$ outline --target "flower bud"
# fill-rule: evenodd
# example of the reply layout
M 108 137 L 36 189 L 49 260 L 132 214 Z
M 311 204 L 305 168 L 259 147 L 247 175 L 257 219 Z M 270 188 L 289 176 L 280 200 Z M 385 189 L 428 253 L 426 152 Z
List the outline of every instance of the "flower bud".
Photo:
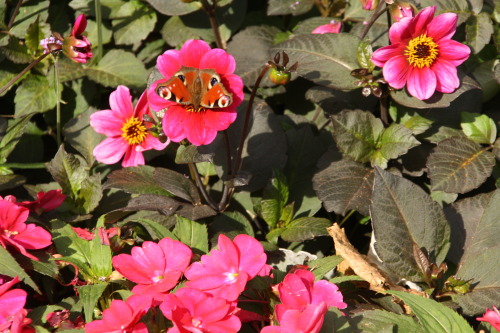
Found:
M 333 33 L 339 33 L 341 29 L 342 25 L 342 22 L 334 20 L 331 20 L 330 23 L 316 27 L 312 32 L 312 34 L 316 34 Z
M 87 23 L 85 15 L 81 14 L 76 20 L 74 26 L 70 35 L 64 38 L 63 43 L 63 51 L 65 55 L 71 59 L 76 62 L 82 63 L 86 63 L 93 55 L 91 51 L 91 44 L 89 40 L 84 36 L 82 34 L 85 30 Z
M 271 68 L 270 72 L 269 77 L 271 81 L 272 82 L 279 85 L 284 85 L 288 83 L 290 81 L 291 77 L 291 73 L 281 69 L 277 68 Z
M 360 0 L 362 5 L 362 8 L 366 10 L 373 10 L 378 6 L 379 0 Z
M 392 18 L 395 22 L 399 22 L 402 18 L 407 17 L 414 17 L 417 11 L 416 7 L 412 4 L 408 2 L 404 1 L 397 1 L 388 7 Z

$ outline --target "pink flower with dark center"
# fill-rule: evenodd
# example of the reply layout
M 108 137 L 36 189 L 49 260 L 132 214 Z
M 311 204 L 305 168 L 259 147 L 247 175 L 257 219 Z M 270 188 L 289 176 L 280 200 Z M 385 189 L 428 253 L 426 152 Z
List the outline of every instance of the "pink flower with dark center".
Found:
M 99 162 L 107 164 L 113 164 L 117 162 L 124 156 L 122 163 L 123 167 L 142 165 L 145 163 L 143 152 L 151 149 L 162 150 L 167 146 L 168 142 L 162 143 L 149 132 L 150 124 L 143 121 L 143 117 L 150 114 L 145 93 L 142 94 L 134 109 L 132 102 L 132 97 L 128 88 L 124 86 L 118 86 L 116 90 L 110 94 L 110 110 L 104 110 L 93 113 L 90 117 L 90 123 L 96 132 L 106 135 L 108 137 L 94 148 L 93 154 Z
M 0 200 L 0 244 L 5 248 L 12 248 L 31 259 L 38 260 L 39 259 L 29 253 L 25 250 L 42 249 L 52 244 L 51 234 L 44 229 L 33 224 L 25 224 L 29 214 L 29 210 L 10 201 L 4 200 Z
M 21 289 L 10 289 L 12 286 L 20 281 L 17 276 L 9 282 L 7 282 L 0 286 L 0 332 L 33 332 L 34 330 L 25 326 L 29 325 L 32 321 L 28 318 L 26 318 L 27 310 L 23 308 L 26 302 L 27 292 Z
M 312 34 L 316 34 L 335 33 L 339 33 L 341 29 L 342 25 L 342 22 L 333 20 L 331 20 L 330 23 L 316 27 L 312 32 Z
M 55 190 L 51 190 L 46 193 L 42 191 L 37 194 L 37 200 L 33 201 L 27 201 L 16 203 L 20 206 L 22 206 L 39 215 L 47 211 L 53 210 L 60 206 L 64 201 L 66 197 L 59 188 Z
M 181 242 L 167 238 L 163 238 L 158 244 L 150 241 L 145 241 L 141 247 L 136 246 L 132 248 L 131 255 L 125 254 L 121 254 L 112 258 L 114 268 L 125 277 L 138 284 L 131 291 L 136 294 L 147 295 L 154 298 L 157 301 L 161 301 L 169 290 L 176 286 L 185 269 L 188 267 L 192 256 L 192 252 L 190 248 Z
M 479 321 L 483 321 L 487 322 L 491 325 L 498 331 L 500 332 L 500 313 L 498 309 L 494 306 L 493 305 L 493 310 L 487 309 L 486 310 L 485 314 L 481 317 L 475 318 Z
M 118 300 L 112 300 L 111 305 L 108 309 L 104 310 L 102 316 L 102 320 L 96 320 L 85 325 L 85 332 L 90 333 L 105 333 L 116 332 L 139 333 L 148 333 L 147 325 L 143 323 L 138 323 L 147 312 L 151 306 L 151 298 L 146 296 L 132 295 L 126 301 Z
M 82 35 L 85 30 L 87 25 L 86 15 L 82 14 L 77 17 L 70 36 L 65 37 L 63 41 L 63 51 L 66 56 L 76 62 L 82 63 L 86 63 L 93 55 L 91 51 L 91 45 L 90 41 L 86 37 Z
M 148 101 L 153 110 L 158 111 L 166 109 L 162 121 L 164 134 L 171 140 L 178 143 L 185 138 L 194 145 L 205 145 L 210 143 L 215 139 L 217 132 L 227 129 L 235 120 L 237 115 L 237 107 L 244 100 L 243 83 L 240 77 L 233 73 L 236 67 L 235 59 L 223 49 L 211 49 L 206 42 L 199 40 L 188 40 L 180 50 L 168 50 L 157 58 L 157 68 L 165 78 L 154 82 L 148 90 Z M 163 89 L 165 94 L 162 98 L 158 93 L 158 87 L 175 77 L 179 78 L 179 82 L 174 82 L 170 89 Z M 225 90 L 222 96 L 217 93 Z
M 374 64 L 383 68 L 383 76 L 390 86 L 396 89 L 401 89 L 406 85 L 409 94 L 421 100 L 429 99 L 437 91 L 444 93 L 450 93 L 460 86 L 456 67 L 461 64 L 469 57 L 470 51 L 469 47 L 451 39 L 456 30 L 457 14 L 451 13 L 445 13 L 434 17 L 436 6 L 425 8 L 413 18 L 405 17 L 391 26 L 389 33 L 391 45 L 383 47 L 375 51 L 371 59 Z
M 208 294 L 198 290 L 189 288 L 181 288 L 174 294 L 167 295 L 160 308 L 164 315 L 173 322 L 174 327 L 169 329 L 167 333 L 186 333 L 193 332 L 202 333 L 207 332 L 227 333 L 238 332 L 241 327 L 240 319 L 235 314 L 237 309 L 232 302 L 220 297 L 214 297 Z
M 218 240 L 218 249 L 213 250 L 207 255 L 203 255 L 200 262 L 195 262 L 186 270 L 184 274 L 188 280 L 185 286 L 204 291 L 214 296 L 222 297 L 230 301 L 235 301 L 239 295 L 245 288 L 246 282 L 259 274 L 265 265 L 267 258 L 262 246 L 256 239 L 250 236 L 243 234 L 236 236 L 232 242 L 227 236 L 220 234 Z

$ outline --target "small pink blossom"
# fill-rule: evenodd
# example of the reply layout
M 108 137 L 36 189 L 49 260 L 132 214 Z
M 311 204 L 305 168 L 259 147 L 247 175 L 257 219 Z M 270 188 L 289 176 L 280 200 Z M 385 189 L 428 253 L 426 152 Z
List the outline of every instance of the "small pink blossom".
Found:
M 150 241 L 145 241 L 140 248 L 137 246 L 132 248 L 131 255 L 125 254 L 121 254 L 112 258 L 113 265 L 118 272 L 128 279 L 138 284 L 131 291 L 136 294 L 147 295 L 154 298 L 157 301 L 161 301 L 168 291 L 176 286 L 185 269 L 188 267 L 192 256 L 192 252 L 190 248 L 181 242 L 167 238 L 163 238 L 158 244 Z
M 482 321 L 487 322 L 492 326 L 498 331 L 500 332 L 500 313 L 498 309 L 494 306 L 493 305 L 493 310 L 487 309 L 486 310 L 485 314 L 481 317 L 475 318 L 479 321 Z
M 396 89 L 401 89 L 406 85 L 409 94 L 421 100 L 429 99 L 437 91 L 444 93 L 452 93 L 460 84 L 456 68 L 468 58 L 470 53 L 469 47 L 451 39 L 455 32 L 458 16 L 454 13 L 444 13 L 434 17 L 436 6 L 425 8 L 413 18 L 405 17 L 391 26 L 389 33 L 391 45 L 383 47 L 375 51 L 371 59 L 374 64 L 383 68 L 383 76 L 390 86 Z
M 123 157 L 122 167 L 142 165 L 145 163 L 143 151 L 152 149 L 161 150 L 165 148 L 168 142 L 162 143 L 150 133 L 148 129 L 151 125 L 143 121 L 144 114 L 150 115 L 146 94 L 142 94 L 137 104 L 134 109 L 132 102 L 132 97 L 128 88 L 124 86 L 118 86 L 116 90 L 110 94 L 110 110 L 104 110 L 93 113 L 90 117 L 90 123 L 96 132 L 106 135 L 108 137 L 94 148 L 93 154 L 100 163 L 111 164 L 117 163 Z
M 17 276 L 10 281 L 5 283 L 0 286 L 0 332 L 24 333 L 29 332 L 34 332 L 34 330 L 25 326 L 31 324 L 31 320 L 26 317 L 27 311 L 24 307 L 27 295 L 26 291 L 19 289 L 10 289 L 12 286 L 20 281 Z
M 330 23 L 318 26 L 312 32 L 312 34 L 316 34 L 335 33 L 339 33 L 341 29 L 342 25 L 342 22 L 334 20 L 331 20 Z
M 0 244 L 5 248 L 9 247 L 34 260 L 39 260 L 34 256 L 30 254 L 25 250 L 42 249 L 52 244 L 51 234 L 44 229 L 33 224 L 25 224 L 29 214 L 29 210 L 10 201 L 4 200 L 0 200 Z
M 236 67 L 236 63 L 233 57 L 222 49 L 211 49 L 206 42 L 199 40 L 189 40 L 178 50 L 168 50 L 157 58 L 157 67 L 164 78 L 153 83 L 148 90 L 148 100 L 151 108 L 156 111 L 166 109 L 162 122 L 165 135 L 174 142 L 179 142 L 186 139 L 194 145 L 207 145 L 215 139 L 217 132 L 227 129 L 236 119 L 237 106 L 241 104 L 244 97 L 242 79 L 233 73 Z M 232 104 L 226 107 L 218 108 L 208 108 L 201 106 L 179 104 L 161 97 L 156 93 L 158 84 L 166 82 L 184 67 L 199 69 L 213 69 L 220 76 L 220 82 L 232 96 Z M 187 98 L 192 96 L 182 96 Z
M 51 190 L 46 193 L 42 191 L 37 194 L 37 199 L 34 201 L 26 201 L 17 203 L 17 205 L 22 206 L 29 209 L 30 211 L 36 213 L 34 214 L 40 215 L 45 212 L 53 210 L 60 206 L 64 201 L 66 197 L 59 188 L 54 190 Z
M 241 327 L 240 319 L 234 314 L 237 310 L 234 304 L 221 297 L 214 297 L 206 293 L 199 290 L 188 288 L 181 288 L 174 294 L 167 295 L 160 308 L 164 315 L 173 322 L 174 327 L 169 329 L 167 333 L 183 333 L 196 332 L 200 333 L 207 332 L 227 333 L 238 332 Z
M 218 249 L 213 250 L 207 255 L 203 255 L 200 262 L 195 262 L 186 270 L 185 275 L 188 280 L 185 284 L 191 288 L 202 290 L 214 296 L 219 296 L 225 298 L 230 301 L 234 301 L 245 288 L 246 282 L 256 276 L 264 268 L 267 257 L 261 244 L 253 237 L 243 234 L 236 236 L 232 242 L 227 236 L 220 234 L 218 240 Z
M 105 333 L 116 332 L 139 333 L 149 333 L 146 324 L 139 322 L 149 309 L 152 301 L 150 297 L 135 295 L 131 295 L 126 301 L 118 300 L 112 300 L 111 305 L 108 309 L 104 310 L 102 316 L 102 320 L 96 320 L 85 325 L 85 333 Z

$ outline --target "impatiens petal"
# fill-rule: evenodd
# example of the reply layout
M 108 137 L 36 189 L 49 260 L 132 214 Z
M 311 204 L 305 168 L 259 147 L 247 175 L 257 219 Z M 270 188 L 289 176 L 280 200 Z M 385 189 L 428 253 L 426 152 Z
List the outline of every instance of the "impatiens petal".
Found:
M 183 45 L 180 50 L 180 57 L 183 66 L 190 67 L 200 68 L 200 64 L 201 60 L 205 54 L 211 50 L 210 46 L 204 41 L 200 40 L 187 40 Z
M 458 15 L 454 13 L 444 13 L 437 16 L 431 21 L 427 27 L 427 36 L 432 37 L 434 41 L 439 43 L 441 39 L 449 39 L 455 34 L 458 17 Z
M 41 249 L 46 247 L 52 244 L 51 234 L 43 228 L 32 224 L 28 224 L 24 232 L 18 234 L 13 237 L 14 240 L 23 247 L 27 249 Z
M 167 80 L 171 78 L 174 74 L 180 70 L 182 66 L 182 59 L 178 50 L 169 50 L 160 55 L 157 59 L 157 67 L 160 72 Z
M 310 294 L 311 290 L 309 284 L 306 280 L 302 279 L 295 274 L 288 274 L 278 288 L 281 300 L 284 306 L 289 309 L 294 309 L 301 310 L 310 303 L 312 299 Z
M 133 147 L 129 147 L 126 151 L 125 155 L 122 162 L 122 167 L 132 167 L 145 164 L 145 160 L 142 151 L 138 150 Z
M 127 142 L 121 138 L 107 138 L 104 140 L 94 148 L 93 153 L 94 156 L 99 162 L 107 164 L 113 164 L 119 161 L 123 156 L 127 150 L 129 146 Z
M 429 99 L 434 93 L 436 89 L 436 85 L 437 81 L 435 73 L 429 68 L 425 67 L 421 69 L 415 68 L 408 74 L 407 90 L 411 95 L 421 100 Z
M 444 40 L 440 41 L 439 46 L 440 47 L 439 54 L 439 58 L 445 60 L 454 66 L 457 66 L 461 64 L 466 60 L 467 60 L 470 54 L 470 48 L 466 45 L 450 39 L 451 40 Z
M 249 276 L 251 278 L 255 277 L 264 266 L 267 260 L 267 256 L 264 252 L 263 248 L 259 241 L 252 237 L 244 234 L 240 234 L 233 239 L 233 242 L 236 246 L 240 252 L 240 256 L 239 269 L 246 272 Z
M 22 224 L 26 221 L 29 215 L 29 210 L 23 207 L 21 207 L 10 201 L 6 200 L 0 200 L 0 229 L 3 230 L 17 231 L 17 225 Z
M 436 90 L 445 93 L 451 93 L 456 90 L 460 84 L 460 82 L 457 75 L 457 71 L 456 67 L 444 60 L 439 60 L 435 62 L 432 68 L 437 78 L 436 86 Z
M 335 307 L 341 309 L 347 308 L 347 304 L 343 302 L 343 296 L 336 285 L 330 282 L 323 280 L 319 280 L 314 283 L 314 290 L 312 296 L 312 304 L 318 304 L 324 302 L 329 307 Z
M 109 137 L 121 136 L 124 119 L 116 115 L 115 111 L 111 110 L 104 110 L 102 111 L 94 112 L 90 117 L 90 124 L 94 130 L 98 133 L 103 134 Z
M 214 69 L 219 75 L 232 74 L 236 68 L 236 63 L 234 57 L 225 51 L 221 49 L 212 49 L 204 54 L 199 64 L 199 68 L 202 69 L 208 68 L 209 69 Z
M 109 102 L 111 110 L 121 114 L 123 117 L 123 119 L 127 119 L 133 116 L 134 112 L 132 102 L 132 97 L 128 88 L 120 85 L 117 89 L 110 94 Z
M 437 7 L 435 6 L 429 6 L 421 10 L 412 20 L 408 27 L 409 32 L 412 37 L 415 37 L 426 33 L 426 28 L 433 18 Z
M 184 271 L 188 266 L 191 260 L 192 252 L 190 248 L 184 244 L 178 241 L 173 240 L 169 238 L 165 238 L 159 241 L 158 245 L 165 254 L 167 268 L 170 272 L 171 270 L 180 271 Z
M 0 297 L 0 318 L 6 318 L 13 315 L 19 311 L 22 310 L 26 302 L 27 292 L 21 289 L 13 289 L 8 291 Z
M 407 81 L 408 75 L 410 68 L 407 61 L 405 56 L 400 55 L 390 58 L 386 63 L 383 68 L 383 76 L 390 86 L 396 89 L 400 89 L 404 87 Z
M 384 64 L 390 59 L 397 56 L 401 56 L 403 53 L 404 46 L 400 44 L 393 44 L 388 46 L 387 46 L 377 49 L 373 54 L 371 60 L 374 64 L 380 67 L 384 67 Z

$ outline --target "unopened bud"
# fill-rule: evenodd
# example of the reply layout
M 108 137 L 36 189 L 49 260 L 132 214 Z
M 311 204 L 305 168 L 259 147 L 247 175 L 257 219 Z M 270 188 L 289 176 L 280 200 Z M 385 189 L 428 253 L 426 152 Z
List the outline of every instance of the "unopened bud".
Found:
M 396 1 L 396 2 L 389 6 L 389 9 L 391 16 L 395 22 L 399 22 L 402 18 L 407 17 L 411 18 L 415 16 L 415 14 L 417 11 L 416 7 L 412 4 L 408 2 L 404 1 Z

